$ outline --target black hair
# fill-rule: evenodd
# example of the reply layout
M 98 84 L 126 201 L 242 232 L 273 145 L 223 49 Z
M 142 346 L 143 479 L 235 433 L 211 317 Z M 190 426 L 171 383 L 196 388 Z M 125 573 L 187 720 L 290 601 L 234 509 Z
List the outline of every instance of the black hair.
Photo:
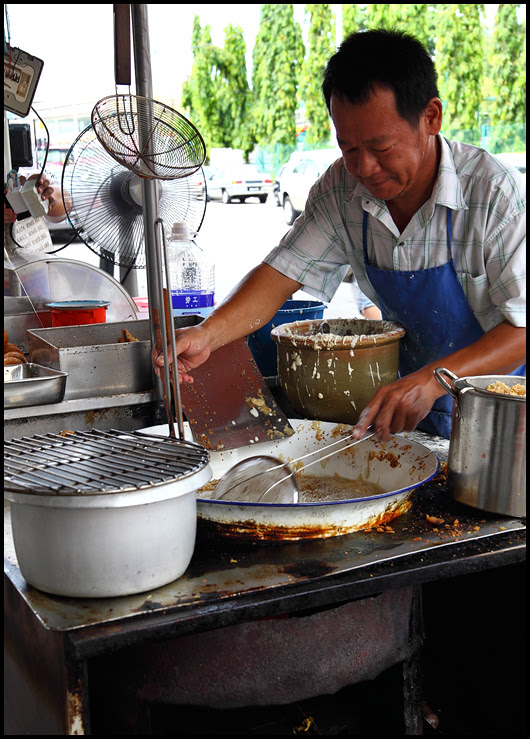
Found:
M 387 29 L 375 29 L 353 33 L 344 40 L 338 50 L 329 60 L 326 66 L 322 88 L 328 110 L 329 112 L 332 92 L 342 101 L 345 97 L 351 104 L 362 104 L 367 102 L 376 84 L 394 91 L 398 114 L 416 129 L 420 116 L 433 97 L 439 97 L 434 64 L 423 45 L 414 37 L 404 32 Z

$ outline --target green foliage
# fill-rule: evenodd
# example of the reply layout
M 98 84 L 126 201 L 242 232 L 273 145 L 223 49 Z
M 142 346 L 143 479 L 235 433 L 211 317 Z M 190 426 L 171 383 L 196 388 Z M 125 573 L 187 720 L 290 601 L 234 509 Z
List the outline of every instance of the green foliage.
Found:
M 239 26 L 235 27 L 229 25 L 225 31 L 225 44 L 219 59 L 220 72 L 217 96 L 219 108 L 222 112 L 222 126 L 226 136 L 226 146 L 242 150 L 247 154 L 251 151 L 255 143 L 248 122 L 251 106 L 251 93 L 248 83 L 246 69 L 246 48 L 242 30 Z
M 518 4 L 500 4 L 496 13 L 493 40 L 492 66 L 495 71 L 493 78 L 493 87 L 495 99 L 492 114 L 492 123 L 523 123 L 526 119 L 526 55 L 525 30 L 517 19 Z
M 487 146 L 488 150 L 493 153 L 514 152 L 526 152 L 526 124 L 509 124 L 505 125 L 496 125 L 492 128 L 488 137 Z
M 212 147 L 226 147 L 243 149 L 247 154 L 252 150 L 254 143 L 248 124 L 250 104 L 250 92 L 246 74 L 245 54 L 246 50 L 242 28 L 229 26 L 225 30 L 225 44 L 223 49 L 212 45 L 210 28 L 208 25 L 201 29 L 199 17 L 195 15 L 192 36 L 192 48 L 194 55 L 194 62 L 190 78 L 183 86 L 182 102 L 190 118 L 199 130 L 205 141 L 208 153 Z
M 275 169 L 297 145 L 295 114 L 303 110 L 308 126 L 304 146 L 313 148 L 328 144 L 330 139 L 329 122 L 321 90 L 322 75 L 326 61 L 335 48 L 333 5 L 309 3 L 305 9 L 309 17 L 307 45 L 305 50 L 300 27 L 294 20 L 293 5 L 265 4 L 261 6 L 260 26 L 253 50 L 252 86 L 250 90 L 245 62 L 245 44 L 241 28 L 229 26 L 225 31 L 224 48 L 212 45 L 209 25 L 202 28 L 197 15 L 194 21 L 191 43 L 194 59 L 192 74 L 184 86 L 182 99 L 189 116 L 205 138 L 208 147 L 225 146 L 242 149 L 248 154 L 259 144 L 263 152 L 269 146 Z M 421 41 L 435 61 L 441 98 L 444 105 L 443 134 L 472 143 L 487 144 L 493 151 L 525 150 L 526 94 L 526 25 L 517 21 L 518 4 L 502 4 L 498 6 L 493 33 L 483 23 L 484 6 L 480 4 L 384 4 L 344 5 L 342 9 L 342 37 L 366 28 L 385 27 L 408 31 Z
M 330 121 L 322 91 L 322 82 L 326 62 L 335 50 L 335 32 L 331 4 L 312 4 L 306 6 L 305 13 L 310 15 L 309 35 L 308 44 L 302 72 L 300 88 L 300 96 L 305 105 L 305 114 L 309 126 L 306 136 L 306 140 L 308 144 L 330 143 Z
M 265 144 L 279 143 L 292 144 L 296 138 L 296 129 L 295 114 L 298 107 L 297 90 L 301 65 L 304 58 L 304 49 L 300 27 L 294 19 L 293 6 L 280 4 L 262 4 L 260 24 L 253 52 L 253 66 L 252 81 L 253 97 L 252 122 L 257 142 Z
M 366 21 L 366 13 L 363 6 L 347 4 L 342 4 L 342 37 L 344 38 L 353 33 L 367 28 Z
M 436 25 L 437 37 L 435 62 L 438 75 L 438 83 L 441 98 L 444 104 L 444 115 L 443 132 L 447 128 L 473 129 L 479 126 L 478 116 L 482 98 L 483 54 L 483 35 L 480 14 L 484 12 L 484 6 L 480 4 L 439 4 L 437 11 L 437 21 Z
M 406 32 L 417 38 L 427 49 L 430 55 L 433 56 L 435 45 L 435 6 L 424 4 L 378 4 L 367 6 L 366 20 L 370 28 L 390 28 Z

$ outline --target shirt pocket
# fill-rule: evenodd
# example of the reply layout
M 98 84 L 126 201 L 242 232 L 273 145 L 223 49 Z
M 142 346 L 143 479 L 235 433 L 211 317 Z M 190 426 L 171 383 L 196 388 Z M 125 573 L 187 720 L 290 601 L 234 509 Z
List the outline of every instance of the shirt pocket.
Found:
M 468 300 L 471 296 L 475 298 L 483 298 L 488 295 L 488 279 L 486 274 L 475 276 L 465 272 L 459 272 L 457 277 Z

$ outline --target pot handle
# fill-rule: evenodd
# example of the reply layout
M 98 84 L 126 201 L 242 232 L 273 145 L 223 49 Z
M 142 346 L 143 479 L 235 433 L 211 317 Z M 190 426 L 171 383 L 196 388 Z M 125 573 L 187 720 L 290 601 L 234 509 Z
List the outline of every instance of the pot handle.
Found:
M 458 379 L 457 375 L 445 368 L 441 367 L 437 368 L 433 371 L 435 378 L 445 391 L 449 393 L 456 399 L 458 399 L 458 393 L 451 383 L 450 385 L 445 378 L 444 375 L 448 377 L 453 383 Z

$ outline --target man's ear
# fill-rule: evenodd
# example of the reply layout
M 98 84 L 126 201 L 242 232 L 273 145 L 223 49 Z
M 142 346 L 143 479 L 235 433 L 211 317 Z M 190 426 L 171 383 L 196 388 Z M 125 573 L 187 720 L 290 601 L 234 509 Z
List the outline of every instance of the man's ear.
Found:
M 435 97 L 430 100 L 423 113 L 424 120 L 427 127 L 427 132 L 431 135 L 437 135 L 441 129 L 443 113 L 443 109 L 441 99 Z

